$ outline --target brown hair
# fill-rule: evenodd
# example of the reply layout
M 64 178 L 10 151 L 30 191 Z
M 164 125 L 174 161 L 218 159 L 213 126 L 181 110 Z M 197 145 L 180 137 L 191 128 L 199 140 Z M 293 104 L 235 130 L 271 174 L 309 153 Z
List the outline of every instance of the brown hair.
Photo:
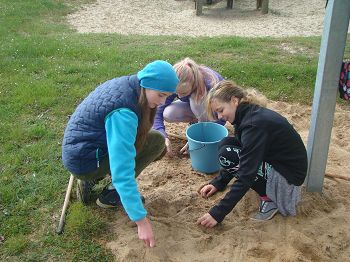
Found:
M 147 100 L 146 95 L 145 89 L 141 87 L 141 91 L 139 99 L 140 117 L 135 144 L 136 150 L 138 152 L 142 149 L 146 141 L 147 135 L 153 124 L 153 123 L 157 108 L 150 108 Z
M 206 67 L 202 65 L 198 65 L 195 61 L 188 57 L 178 62 L 173 66 L 180 81 L 179 85 L 185 82 L 190 83 L 189 88 L 191 88 L 191 91 L 195 93 L 195 99 L 196 103 L 200 103 L 204 96 L 205 97 L 207 92 L 205 84 L 205 79 L 209 79 L 211 85 L 215 85 L 219 80 L 217 76 L 210 70 Z
M 267 103 L 267 98 L 256 90 L 251 88 L 245 89 L 237 85 L 234 81 L 222 80 L 213 87 L 208 93 L 206 101 L 206 110 L 209 118 L 214 119 L 215 117 L 212 111 L 211 107 L 211 103 L 213 99 L 217 99 L 221 101 L 226 103 L 230 102 L 232 97 L 235 97 L 239 99 L 241 103 L 245 103 L 254 104 L 258 105 L 262 107 L 266 107 Z

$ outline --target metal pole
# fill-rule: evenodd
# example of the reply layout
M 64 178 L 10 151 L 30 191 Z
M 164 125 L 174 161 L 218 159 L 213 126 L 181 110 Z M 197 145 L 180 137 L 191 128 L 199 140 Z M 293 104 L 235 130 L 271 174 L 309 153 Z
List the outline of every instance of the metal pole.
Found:
M 324 23 L 324 28 L 321 43 L 313 103 L 307 149 L 309 166 L 308 169 L 308 175 L 306 181 L 306 187 L 308 191 L 322 192 L 322 190 L 327 160 L 333 122 L 337 95 L 340 70 L 345 48 L 350 16 L 350 0 L 330 0 L 327 5 Z

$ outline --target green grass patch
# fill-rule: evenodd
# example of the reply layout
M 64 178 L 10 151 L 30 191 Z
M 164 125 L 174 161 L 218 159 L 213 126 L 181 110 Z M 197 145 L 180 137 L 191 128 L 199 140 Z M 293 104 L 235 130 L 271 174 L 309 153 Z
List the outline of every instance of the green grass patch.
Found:
M 67 221 L 66 219 L 67 224 L 66 229 L 67 233 L 72 236 L 78 236 L 84 238 L 88 238 L 93 236 L 97 236 L 102 233 L 106 229 L 106 225 L 101 218 L 96 217 L 89 208 L 77 202 L 72 204 L 69 210 L 69 214 L 67 216 Z
M 28 239 L 23 235 L 16 235 L 15 237 L 11 237 L 5 242 L 4 247 L 5 253 L 9 255 L 19 255 L 25 250 L 28 245 Z
M 102 243 L 113 238 L 106 225 L 116 219 L 113 215 L 96 211 L 92 206 L 85 207 L 77 203 L 73 197 L 67 218 L 66 230 L 63 235 L 58 236 L 55 231 L 63 202 L 69 175 L 61 164 L 61 143 L 65 126 L 70 115 L 82 99 L 99 84 L 107 80 L 118 76 L 135 73 L 150 61 L 157 59 L 163 59 L 173 63 L 188 56 L 198 62 L 214 68 L 226 78 L 233 80 L 244 87 L 255 87 L 271 99 L 311 105 L 316 74 L 320 41 L 319 37 L 282 38 L 204 37 L 199 38 L 158 36 L 123 36 L 115 34 L 79 34 L 67 26 L 65 16 L 91 0 L 0 0 L 0 117 L 1 121 L 0 130 L 0 236 L 4 237 L 4 243 L 0 245 L 0 261 L 113 261 L 113 256 Z M 350 58 L 350 45 L 346 45 L 345 58 Z M 338 102 L 342 105 L 347 106 L 344 102 Z

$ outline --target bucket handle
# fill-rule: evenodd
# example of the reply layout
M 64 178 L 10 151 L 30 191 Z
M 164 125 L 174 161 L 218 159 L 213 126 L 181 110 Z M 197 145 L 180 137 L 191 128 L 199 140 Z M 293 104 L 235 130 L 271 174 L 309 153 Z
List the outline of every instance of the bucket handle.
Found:
M 201 144 L 202 146 L 198 148 L 194 149 L 190 149 L 192 150 L 188 149 L 188 152 L 191 152 L 200 150 L 204 148 L 205 146 L 205 144 Z

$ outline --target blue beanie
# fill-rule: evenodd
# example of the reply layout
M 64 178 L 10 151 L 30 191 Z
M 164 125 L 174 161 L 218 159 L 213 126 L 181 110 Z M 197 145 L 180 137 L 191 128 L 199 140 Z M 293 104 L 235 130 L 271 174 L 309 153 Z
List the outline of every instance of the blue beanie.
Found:
M 174 93 L 176 92 L 176 88 L 179 82 L 179 80 L 174 69 L 173 69 L 172 65 L 165 61 L 157 60 L 145 66 L 142 70 L 137 73 L 137 76 L 140 81 L 140 85 L 145 88 L 151 89 L 162 92 L 167 92 Z

